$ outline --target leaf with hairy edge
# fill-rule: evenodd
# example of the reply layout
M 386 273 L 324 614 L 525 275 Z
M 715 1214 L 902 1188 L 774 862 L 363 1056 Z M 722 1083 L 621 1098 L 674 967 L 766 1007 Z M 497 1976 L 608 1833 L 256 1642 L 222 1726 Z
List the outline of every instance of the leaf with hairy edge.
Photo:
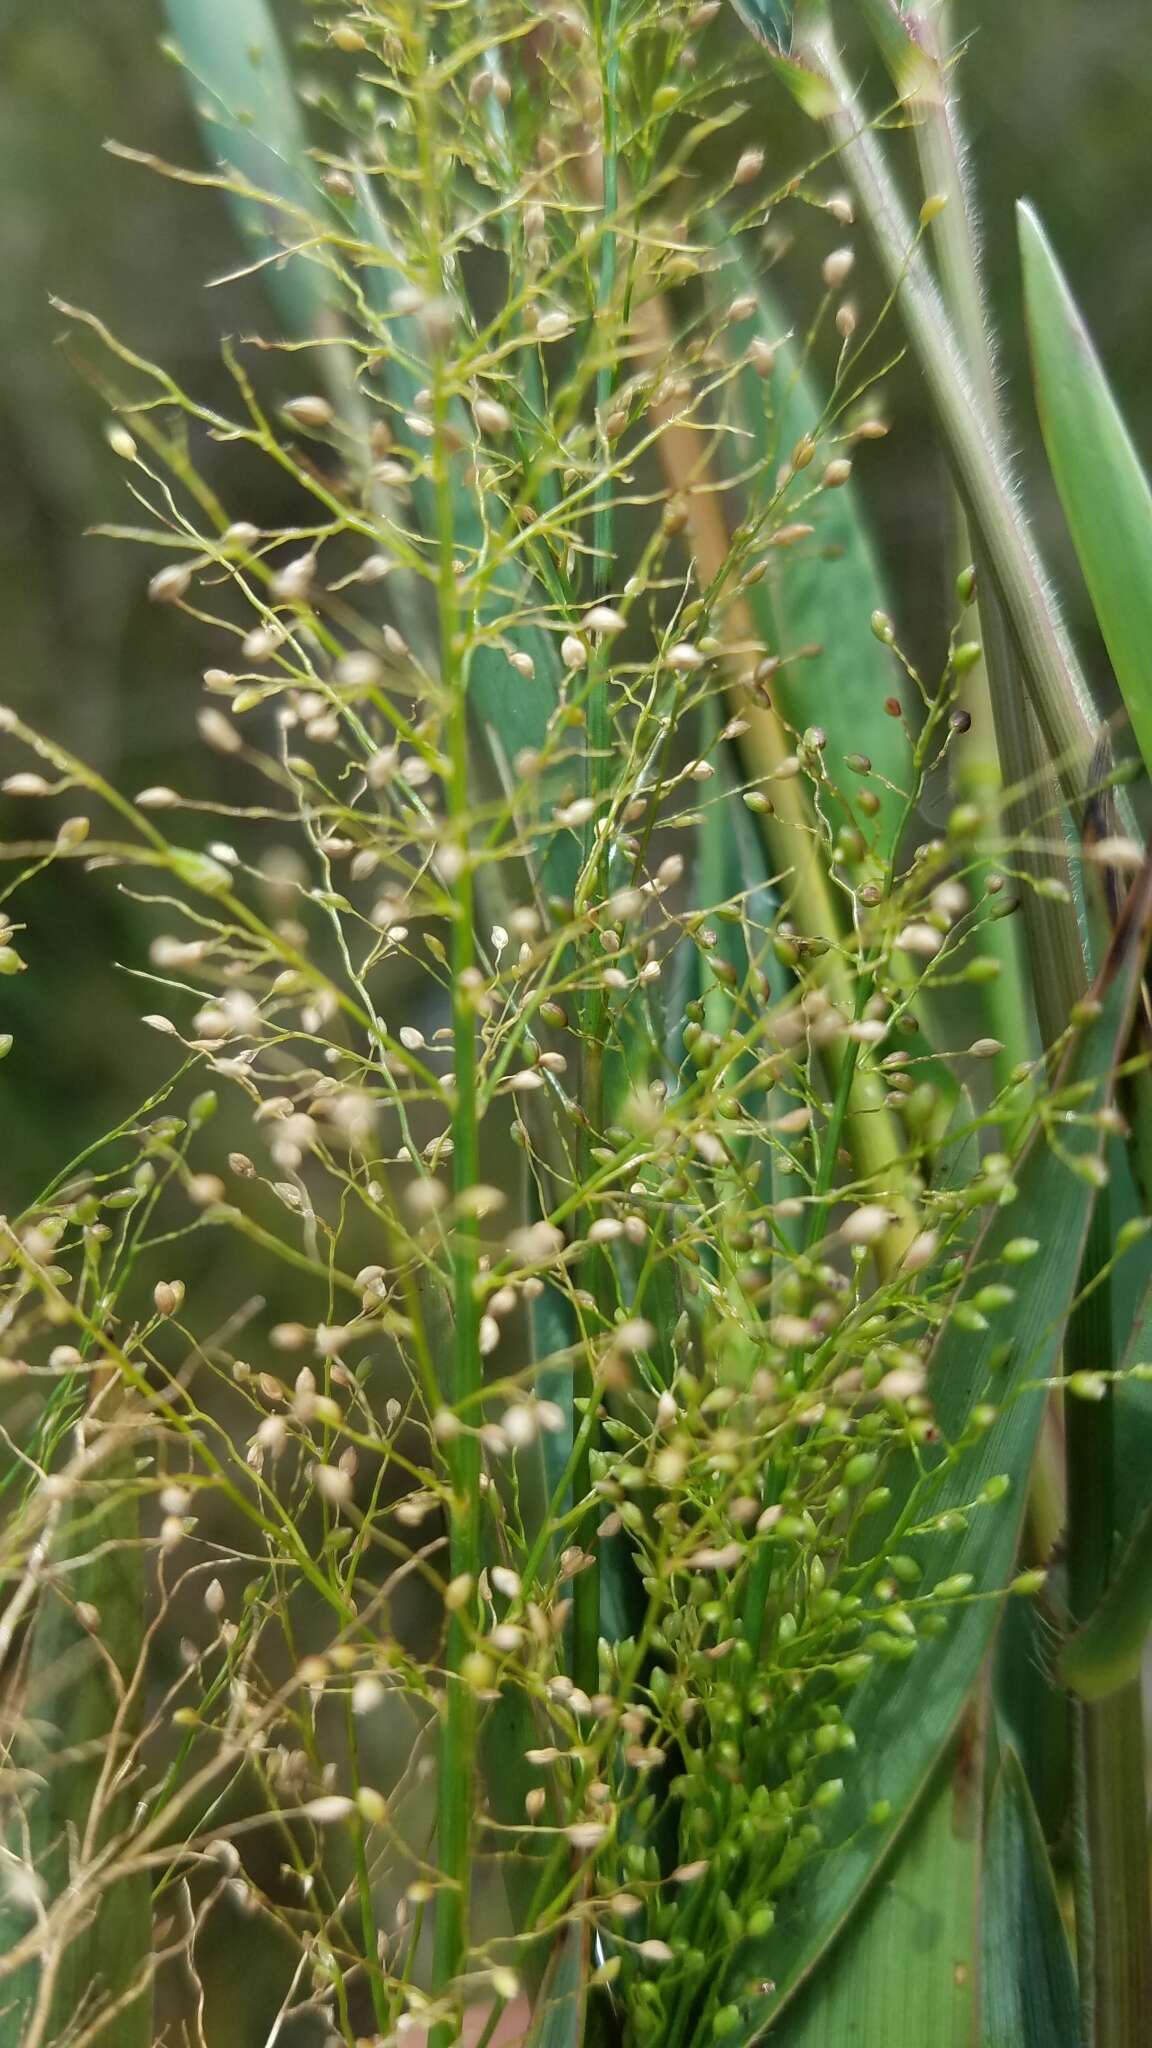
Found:
M 1037 406 L 1054 480 L 1122 696 L 1146 767 L 1152 766 L 1152 492 L 1081 317 L 1041 225 L 1029 206 L 1020 206 L 1018 216 L 1028 326 Z
M 915 14 L 909 14 L 901 0 L 861 0 L 863 13 L 900 96 L 915 101 L 942 104 L 945 98 L 941 62 L 932 49 L 925 46 L 926 26 Z
M 793 14 L 792 0 L 733 0 L 734 9 L 748 29 L 760 40 L 785 53 L 791 42 Z
M 570 1922 L 560 1935 L 537 2001 L 532 2024 L 524 2048 L 582 2048 L 589 1986 L 591 1930 L 589 1920 L 583 1918 Z
M 1115 1063 L 1131 1027 L 1152 915 L 1151 865 L 1142 873 L 1128 901 L 1096 989 L 1100 1013 L 1079 1031 L 1062 1065 L 1054 1088 L 1091 1083 L 1081 1122 L 1058 1126 L 1059 1155 L 1039 1132 L 1023 1155 L 1011 1205 L 996 1208 L 970 1258 L 968 1279 L 1009 1278 L 1015 1289 L 1010 1322 L 987 1317 L 985 1330 L 966 1330 L 950 1316 L 936 1339 L 930 1366 L 930 1391 L 941 1436 L 934 1482 L 918 1484 L 906 1465 L 889 1467 L 894 1516 L 904 1527 L 948 1513 L 949 1524 L 921 1538 L 926 1587 L 957 1574 L 970 1574 L 981 1596 L 960 1606 L 943 1637 L 922 1641 L 911 1660 L 877 1659 L 847 1710 L 857 1751 L 819 1856 L 812 1859 L 782 1900 L 778 1927 L 762 1941 L 746 1943 L 736 1958 L 730 1994 L 742 2002 L 743 2023 L 733 2047 L 753 2040 L 801 1985 L 875 1879 L 953 1732 L 989 1648 L 999 1607 L 992 1595 L 1011 1578 L 1037 1434 L 1076 1288 L 1094 1197 L 1093 1175 L 1105 1142 L 1090 1115 L 1110 1100 Z M 958 1443 L 977 1405 L 995 1405 L 995 1419 L 951 1460 L 945 1447 Z M 1026 1264 L 1003 1264 L 1006 1243 L 1033 1233 L 1040 1247 Z M 880 1801 L 892 1820 L 879 1826 L 871 1818 Z M 768 1981 L 771 1994 L 752 1988 Z
M 811 119 L 821 119 L 835 110 L 837 98 L 821 75 L 791 54 L 797 26 L 815 26 L 827 15 L 829 0 L 733 0 L 734 10 L 750 33 L 769 49 L 773 69 Z
M 846 1930 L 830 1964 L 807 1986 L 770 2037 L 781 2048 L 870 2048 L 873 2043 L 888 2042 L 936 2048 L 971 2048 L 976 2032 L 979 1968 L 982 1807 L 980 1746 L 963 1734 L 950 1749 L 885 1871 Z
M 150 2048 L 153 2038 L 151 2003 L 152 1896 L 147 1873 L 116 1863 L 131 1822 L 135 1797 L 130 1783 L 117 1784 L 134 1730 L 134 1715 L 122 1711 L 141 1656 L 145 1624 L 144 1585 L 131 1453 L 121 1449 L 99 1464 L 98 1492 L 82 1494 L 66 1507 L 51 1541 L 43 1588 L 31 1628 L 20 1711 L 20 1729 L 9 1761 L 20 1774 L 19 1816 L 5 1827 L 10 1855 L 35 1871 L 40 1903 L 26 1903 L 9 1875 L 0 1894 L 0 1955 L 35 1932 L 35 1957 L 0 1986 L 0 2048 L 21 2048 L 38 1996 L 41 1965 L 55 1966 L 45 2043 L 62 2042 L 82 2030 L 92 2048 Z
M 887 611 L 886 595 L 853 482 L 811 496 L 806 480 L 815 470 L 802 473 L 806 503 L 795 517 L 816 530 L 790 546 L 763 550 L 769 570 L 746 594 L 759 633 L 772 655 L 787 655 L 802 647 L 819 647 L 819 654 L 785 664 L 771 680 L 772 701 L 798 732 L 816 724 L 829 735 L 825 759 L 833 779 L 854 791 L 858 779 L 843 767 L 844 755 L 867 755 L 874 767 L 867 784 L 881 801 L 877 821 L 885 854 L 912 776 L 911 750 L 903 724 L 885 711 L 885 700 L 900 693 L 900 674 L 890 653 L 877 639 L 870 624 L 875 611 Z M 756 296 L 756 312 L 725 328 L 723 344 L 732 361 L 742 363 L 732 392 L 736 421 L 751 453 L 771 477 L 805 435 L 818 438 L 827 407 L 787 338 L 787 317 L 756 277 L 740 248 L 727 245 L 709 284 L 717 309 L 735 297 Z M 769 378 L 761 377 L 748 358 L 749 345 L 759 336 L 776 344 L 775 366 Z M 829 797 L 829 809 L 845 816 Z
M 1074 1972 L 1050 1863 L 1022 1767 L 1011 1749 L 1005 1755 L 992 1792 L 986 1826 L 982 1944 L 982 2048 L 1075 2048 L 1079 2038 L 1078 2003 Z

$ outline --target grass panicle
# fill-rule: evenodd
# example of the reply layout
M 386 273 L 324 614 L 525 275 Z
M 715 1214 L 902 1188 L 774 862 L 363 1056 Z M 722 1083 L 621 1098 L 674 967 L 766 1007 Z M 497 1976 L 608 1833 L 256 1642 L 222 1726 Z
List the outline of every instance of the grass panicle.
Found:
M 925 211 L 908 223 L 877 128 L 835 57 L 835 8 L 744 3 L 760 52 L 711 4 L 295 0 L 283 8 L 170 5 L 207 167 L 125 163 L 226 194 L 268 295 L 264 332 L 230 332 L 207 397 L 85 310 L 61 308 L 122 468 L 123 506 L 94 545 L 139 547 L 178 664 L 199 667 L 182 773 L 127 793 L 13 710 L 2 709 L 1 976 L 35 965 L 44 872 L 82 869 L 132 906 L 142 1097 L 2 1224 L 3 2048 L 148 2042 L 179 2021 L 214 2039 L 218 1943 L 250 1955 L 263 2038 L 615 2048 L 829 2048 L 863 2037 L 1138 2048 L 1148 1912 L 1136 1885 L 1110 1919 L 1107 1886 L 1146 1861 L 1137 1698 L 1147 1605 L 1147 1347 L 1122 1304 L 1148 1298 L 1149 1225 L 1139 1211 L 1151 880 L 1123 746 L 1108 748 L 1008 473 L 943 10 L 864 9 L 918 139 Z M 889 454 L 885 378 L 906 337 L 931 391 L 977 565 L 952 567 L 935 646 L 910 651 L 859 488 Z M 1066 400 L 1074 316 L 1034 225 L 1025 236 L 1032 304 L 1064 309 L 1038 377 L 1054 461 L 1107 633 L 1134 644 L 1098 555 L 1112 490 L 1138 503 L 1130 456 L 1093 363 L 1079 364 L 1111 454 L 1087 487 Z M 1003 1692 L 1011 1655 L 1057 1719 L 1080 1696 L 1085 1830 L 1069 1869 L 1065 1787 Z M 826 129 L 804 163 L 751 139 L 748 98 L 785 76 Z M 856 310 L 869 245 L 879 252 L 879 316 Z M 1069 1445 L 1068 1528 L 1052 1450 Z

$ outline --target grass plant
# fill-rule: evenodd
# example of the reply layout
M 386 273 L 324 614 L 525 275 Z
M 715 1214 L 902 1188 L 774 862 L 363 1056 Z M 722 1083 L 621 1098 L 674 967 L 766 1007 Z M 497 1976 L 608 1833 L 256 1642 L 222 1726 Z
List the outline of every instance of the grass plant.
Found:
M 1152 1988 L 1140 1661 L 1150 1618 L 1147 939 L 1148 486 L 1036 215 L 1020 228 L 1036 390 L 1054 477 L 1114 664 L 1123 715 L 1099 709 L 1063 623 L 1009 457 L 962 132 L 962 63 L 945 6 L 770 0 L 625 0 L 167 0 L 171 35 L 206 142 L 198 168 L 124 159 L 228 200 L 242 270 L 267 283 L 264 331 L 225 335 L 226 399 L 192 392 L 92 312 L 63 306 L 77 360 L 104 398 L 128 510 L 99 543 L 148 549 L 151 596 L 204 669 L 188 787 L 117 791 L 55 736 L 4 709 L 3 975 L 35 958 L 37 876 L 78 861 L 138 905 L 141 1024 L 171 1052 L 170 1074 L 1 1227 L 4 1748 L 0 2014 L 2 2048 L 231 2041 L 205 1956 L 268 1957 L 267 2042 L 529 2041 L 536 2048 L 984 2044 L 984 2048 L 1139 2048 Z M 856 472 L 887 461 L 889 372 L 904 349 L 925 379 L 954 477 L 955 561 L 935 652 L 913 657 L 880 569 Z M 211 1278 L 221 1244 L 243 1246 L 255 1284 L 222 1304 Z M 865 93 L 839 53 L 850 14 L 880 61 Z M 815 125 L 777 146 L 780 77 Z M 1071 1728 L 1073 1765 L 1059 1772 L 1029 1731 Z M 284 517 L 258 526 L 248 508 L 271 473 Z M 895 157 L 909 129 L 919 189 L 909 210 Z

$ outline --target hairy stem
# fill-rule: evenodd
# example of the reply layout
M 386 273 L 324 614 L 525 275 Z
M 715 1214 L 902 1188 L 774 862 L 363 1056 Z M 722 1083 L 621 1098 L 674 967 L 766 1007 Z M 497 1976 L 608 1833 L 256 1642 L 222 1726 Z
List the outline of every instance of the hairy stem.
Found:
M 1048 586 L 1004 458 L 988 428 L 959 343 L 880 147 L 843 69 L 830 34 L 823 27 L 798 27 L 794 53 L 809 75 L 819 77 L 828 93 L 827 128 L 850 178 L 930 392 L 964 500 L 991 576 L 1044 738 L 1066 793 L 1075 801 L 1083 791 L 1098 723 L 1097 713 Z
M 985 847 L 994 846 L 1010 821 L 1001 799 L 1004 781 L 1016 794 L 1010 809 L 1021 827 L 1034 826 L 1038 847 L 1025 858 L 1030 871 L 1068 884 L 1068 861 L 1062 850 L 1039 847 L 1045 836 L 1044 815 L 1056 807 L 1053 771 L 1045 755 L 1036 718 L 1020 685 L 1020 665 L 985 549 L 975 549 L 979 571 L 978 602 L 984 658 L 968 677 L 973 729 L 962 792 L 980 808 Z M 1005 461 L 1005 436 L 962 133 L 960 108 L 948 60 L 950 10 L 946 0 L 936 0 L 923 18 L 920 37 L 939 66 L 939 94 L 917 109 L 916 139 L 924 194 L 947 200 L 932 229 L 943 294 L 991 447 Z M 1045 900 L 1027 891 L 1022 907 L 1033 1001 L 1045 1044 L 1052 1044 L 1066 1025 L 1069 1009 L 1085 985 L 1085 969 L 1072 906 Z M 985 925 L 983 945 L 1000 963 L 1001 974 L 986 991 L 990 1023 L 1004 1047 L 996 1068 L 1002 1087 L 1031 1050 L 1026 1023 L 1029 999 L 1011 926 L 998 920 Z M 967 523 L 961 511 L 961 543 L 968 554 Z

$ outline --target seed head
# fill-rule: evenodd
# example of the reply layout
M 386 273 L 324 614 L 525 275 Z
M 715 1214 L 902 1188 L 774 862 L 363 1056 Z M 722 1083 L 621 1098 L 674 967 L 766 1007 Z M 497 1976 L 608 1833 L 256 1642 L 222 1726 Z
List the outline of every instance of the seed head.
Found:
M 315 554 L 310 552 L 291 561 L 278 570 L 272 581 L 272 592 L 277 599 L 286 603 L 302 602 L 307 598 L 315 578 L 317 563 Z
M 150 579 L 148 593 L 154 603 L 179 603 L 188 591 L 192 579 L 190 566 L 184 564 L 173 564 L 163 568 Z
M 855 254 L 851 248 L 844 247 L 831 252 L 824 260 L 822 267 L 822 277 L 827 288 L 831 291 L 839 290 L 846 281 L 854 266 Z
M 196 722 L 202 739 L 215 750 L 227 754 L 235 754 L 243 749 L 243 739 L 236 727 L 216 707 L 206 706 L 198 710 Z
M 625 631 L 626 621 L 618 611 L 604 603 L 593 607 L 584 617 L 583 627 L 586 632 L 605 636 L 613 636 Z
M 749 148 L 742 153 L 737 162 L 733 175 L 733 185 L 740 186 L 753 182 L 763 170 L 765 159 L 765 152 L 758 148 Z
M 891 1212 L 881 1204 L 865 1204 L 852 1213 L 841 1227 L 841 1237 L 850 1245 L 868 1246 L 878 1241 L 890 1229 L 892 1222 Z
M 512 424 L 511 415 L 503 404 L 493 398 L 479 397 L 473 404 L 473 416 L 478 430 L 483 434 L 498 436 L 509 432 Z
M 912 922 L 904 927 L 898 936 L 896 943 L 900 950 L 930 958 L 939 952 L 943 943 L 942 934 L 933 926 L 920 922 Z
M 536 335 L 539 342 L 548 343 L 562 339 L 570 333 L 572 326 L 571 317 L 567 311 L 554 309 L 540 315 L 536 323 Z
M 352 1500 L 353 1484 L 351 1476 L 339 1466 L 319 1464 L 312 1468 L 312 1476 L 317 1489 L 323 1499 L 335 1507 L 344 1506 Z
M 672 647 L 667 656 L 668 667 L 679 673 L 689 673 L 703 668 L 705 658 L 696 647 L 687 642 L 679 642 Z
M 331 404 L 319 395 L 302 395 L 287 402 L 283 408 L 284 415 L 292 424 L 305 428 L 319 431 L 332 425 L 335 416 Z

